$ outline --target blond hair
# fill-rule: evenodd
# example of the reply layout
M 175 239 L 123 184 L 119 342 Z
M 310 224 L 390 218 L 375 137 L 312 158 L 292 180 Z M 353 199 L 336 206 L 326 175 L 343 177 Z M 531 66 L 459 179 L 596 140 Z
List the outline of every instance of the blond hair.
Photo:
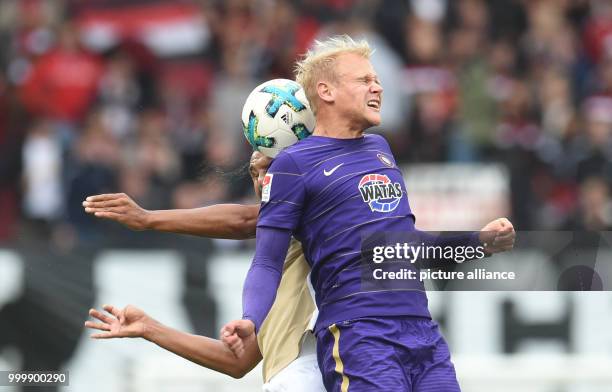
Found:
M 325 40 L 321 41 L 316 40 L 312 48 L 304 55 L 302 60 L 297 62 L 295 69 L 296 81 L 303 86 L 307 98 L 314 113 L 317 113 L 317 84 L 321 79 L 325 79 L 329 81 L 336 81 L 335 65 L 335 61 L 340 54 L 349 53 L 354 53 L 369 59 L 372 53 L 372 50 L 366 40 L 355 41 L 349 36 L 345 34 L 331 37 Z

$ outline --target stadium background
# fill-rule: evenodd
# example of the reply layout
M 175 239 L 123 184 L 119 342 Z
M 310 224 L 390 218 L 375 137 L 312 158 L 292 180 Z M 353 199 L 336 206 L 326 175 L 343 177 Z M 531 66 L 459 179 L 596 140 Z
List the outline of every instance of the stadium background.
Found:
M 365 36 L 376 49 L 373 61 L 385 89 L 381 132 L 387 137 L 405 173 L 417 224 L 422 229 L 477 229 L 490 218 L 508 215 L 518 230 L 609 230 L 612 220 L 610 188 L 612 153 L 612 4 L 603 0 L 304 0 L 298 1 L 2 0 L 0 10 L 0 369 L 66 369 L 71 371 L 71 390 L 161 391 L 258 390 L 261 377 L 257 369 L 240 381 L 213 374 L 142 341 L 89 341 L 82 325 L 90 306 L 135 304 L 162 322 L 177 328 L 214 337 L 222 323 L 240 316 L 240 290 L 253 248 L 253 242 L 218 241 L 148 232 L 133 233 L 113 223 L 98 221 L 84 214 L 80 202 L 90 194 L 124 191 L 147 209 L 192 208 L 219 202 L 254 202 L 245 166 L 250 152 L 241 132 L 240 113 L 243 101 L 253 87 L 266 79 L 291 76 L 293 60 L 316 38 L 338 33 Z M 432 309 L 450 341 L 464 391 L 612 391 L 612 296 L 608 293 L 483 293 L 431 292 Z M 535 249 L 531 256 L 547 259 Z

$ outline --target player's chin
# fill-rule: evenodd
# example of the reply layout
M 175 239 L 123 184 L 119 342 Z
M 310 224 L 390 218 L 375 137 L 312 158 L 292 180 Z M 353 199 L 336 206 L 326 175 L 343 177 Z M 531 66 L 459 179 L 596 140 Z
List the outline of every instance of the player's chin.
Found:
M 370 127 L 372 127 L 377 126 L 381 124 L 381 117 L 379 112 L 371 111 L 365 116 Z

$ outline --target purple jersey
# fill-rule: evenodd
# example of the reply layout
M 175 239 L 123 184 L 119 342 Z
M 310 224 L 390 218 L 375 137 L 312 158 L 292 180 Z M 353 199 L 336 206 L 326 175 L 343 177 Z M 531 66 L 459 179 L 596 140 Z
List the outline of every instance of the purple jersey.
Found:
M 302 243 L 305 255 L 312 268 L 311 281 L 316 293 L 316 302 L 320 312 L 316 330 L 341 321 L 362 317 L 411 315 L 430 318 L 425 291 L 403 290 L 361 291 L 361 235 L 366 232 L 407 232 L 415 230 L 414 217 L 410 209 L 404 180 L 385 139 L 379 135 L 369 134 L 357 139 L 341 139 L 312 136 L 284 150 L 274 160 L 264 181 L 258 227 L 290 230 Z

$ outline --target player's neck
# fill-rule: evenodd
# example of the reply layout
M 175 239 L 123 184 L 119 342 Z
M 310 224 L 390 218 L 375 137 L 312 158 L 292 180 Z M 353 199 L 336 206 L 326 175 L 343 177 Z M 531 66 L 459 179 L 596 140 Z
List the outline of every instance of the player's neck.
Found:
M 326 116 L 322 114 L 318 114 L 316 118 L 316 125 L 312 135 L 319 136 L 342 139 L 350 139 L 362 137 L 364 130 L 362 127 L 357 127 L 344 119 L 332 116 Z
M 343 139 L 353 139 L 358 138 L 363 136 L 363 131 L 356 132 L 352 132 L 348 130 L 341 130 L 339 131 L 335 129 L 328 131 L 327 128 L 321 128 L 317 125 L 312 135 L 315 136 L 320 136 L 332 138 Z

